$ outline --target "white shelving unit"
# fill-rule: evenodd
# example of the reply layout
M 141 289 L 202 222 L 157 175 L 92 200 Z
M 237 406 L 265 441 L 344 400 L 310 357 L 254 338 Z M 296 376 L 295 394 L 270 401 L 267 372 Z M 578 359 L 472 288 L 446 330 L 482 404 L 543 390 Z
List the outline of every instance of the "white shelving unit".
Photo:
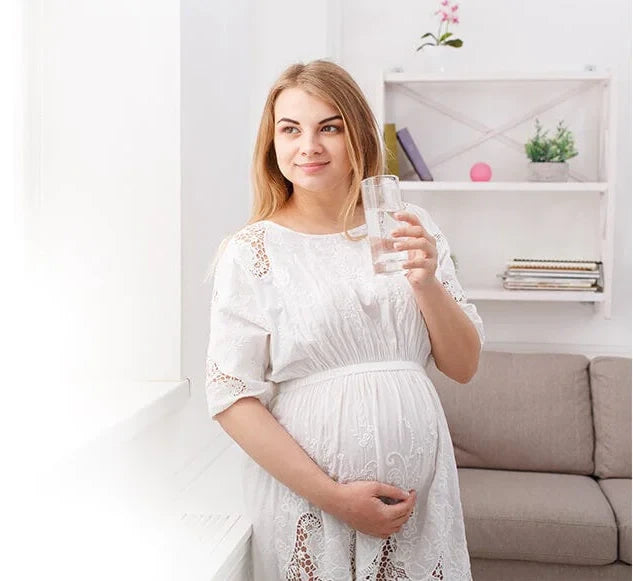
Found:
M 450 193 L 467 196 L 477 193 L 521 192 L 525 194 L 557 196 L 568 193 L 599 197 L 599 215 L 594 216 L 600 232 L 600 257 L 603 267 L 603 292 L 561 291 L 526 291 L 504 289 L 500 279 L 490 281 L 490 285 L 480 289 L 464 284 L 467 297 L 474 301 L 557 301 L 590 303 L 607 318 L 611 317 L 613 258 L 615 147 L 615 93 L 611 74 L 591 71 L 555 73 L 489 73 L 429 74 L 423 73 L 383 72 L 378 92 L 377 120 L 382 128 L 385 122 L 395 122 L 386 117 L 386 104 L 391 91 L 396 91 L 417 104 L 430 108 L 481 133 L 478 137 L 432 159 L 426 159 L 432 172 L 434 166 L 455 158 L 492 139 L 523 153 L 524 143 L 507 135 L 509 131 L 520 124 L 534 119 L 550 109 L 588 90 L 597 88 L 601 91 L 598 127 L 597 162 L 597 179 L 590 179 L 577 170 L 571 173 L 569 182 L 551 183 L 511 181 L 470 182 L 466 181 L 401 181 L 402 191 L 410 194 L 405 197 L 414 203 L 422 194 Z M 528 110 L 518 111 L 516 117 L 495 128 L 487 126 L 453 106 L 448 106 L 426 94 L 424 85 L 462 84 L 465 99 L 472 84 L 489 84 L 491 92 L 505 83 L 547 83 L 554 84 L 563 82 L 572 85 L 570 89 L 554 96 Z M 557 257 L 557 249 L 552 247 L 550 257 Z M 433 140 L 433 133 L 427 136 Z

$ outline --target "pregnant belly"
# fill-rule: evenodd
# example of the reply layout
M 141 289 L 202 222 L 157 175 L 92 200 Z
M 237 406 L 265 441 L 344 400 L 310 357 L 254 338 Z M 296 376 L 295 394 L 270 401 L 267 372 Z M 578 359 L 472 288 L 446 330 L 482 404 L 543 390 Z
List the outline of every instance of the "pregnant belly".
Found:
M 283 384 L 271 410 L 276 418 L 320 467 L 331 477 L 340 482 L 349 482 L 357 480 L 375 480 L 408 489 L 423 489 L 434 472 L 438 434 L 437 411 L 429 389 L 430 380 L 423 372 L 408 370 L 390 370 L 346 375 L 309 385 L 285 390 Z

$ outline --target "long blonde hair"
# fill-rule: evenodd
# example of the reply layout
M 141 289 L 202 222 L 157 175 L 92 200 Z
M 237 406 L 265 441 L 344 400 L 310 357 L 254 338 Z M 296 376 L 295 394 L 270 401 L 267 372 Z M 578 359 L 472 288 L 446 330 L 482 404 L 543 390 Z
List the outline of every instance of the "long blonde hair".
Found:
M 285 178 L 278 167 L 274 145 L 274 105 L 280 93 L 287 88 L 299 88 L 333 106 L 343 118 L 346 147 L 352 169 L 352 176 L 349 191 L 341 210 L 345 237 L 351 241 L 360 241 L 366 234 L 354 238 L 348 231 L 348 225 L 356 207 L 361 201 L 360 183 L 364 178 L 384 173 L 384 159 L 379 128 L 375 117 L 359 86 L 345 69 L 330 61 L 319 59 L 306 64 L 298 63 L 289 66 L 274 83 L 269 92 L 263 109 L 252 160 L 251 179 L 254 195 L 250 217 L 245 226 L 268 218 L 283 207 L 292 194 L 292 183 Z M 222 241 L 212 265 L 213 269 L 231 235 Z

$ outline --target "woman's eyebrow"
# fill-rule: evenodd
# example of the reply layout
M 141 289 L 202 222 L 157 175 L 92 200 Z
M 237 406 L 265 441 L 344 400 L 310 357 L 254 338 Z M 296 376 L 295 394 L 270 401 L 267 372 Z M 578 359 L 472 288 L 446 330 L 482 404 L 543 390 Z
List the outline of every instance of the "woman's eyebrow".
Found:
M 338 115 L 337 115 L 330 117 L 323 120 L 318 123 L 319 125 L 333 120 L 342 120 L 342 116 Z M 285 117 L 278 120 L 277 124 L 278 124 L 285 121 L 285 122 L 294 123 L 292 124 L 300 125 L 301 124 L 297 121 Z

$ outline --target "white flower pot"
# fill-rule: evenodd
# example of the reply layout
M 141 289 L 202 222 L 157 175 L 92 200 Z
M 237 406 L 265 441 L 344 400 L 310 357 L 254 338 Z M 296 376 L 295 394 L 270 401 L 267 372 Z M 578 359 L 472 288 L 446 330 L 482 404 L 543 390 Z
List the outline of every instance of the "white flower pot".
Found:
M 425 72 L 432 73 L 444 73 L 452 70 L 452 61 L 458 48 L 444 45 L 437 46 L 429 45 L 420 50 Z
M 402 64 L 398 69 L 413 73 L 437 73 L 454 72 L 459 59 L 457 54 L 460 49 L 456 47 L 428 45 L 422 49 L 408 55 Z
M 528 164 L 529 172 L 529 181 L 540 182 L 567 182 L 569 177 L 569 166 L 567 162 L 531 162 Z

